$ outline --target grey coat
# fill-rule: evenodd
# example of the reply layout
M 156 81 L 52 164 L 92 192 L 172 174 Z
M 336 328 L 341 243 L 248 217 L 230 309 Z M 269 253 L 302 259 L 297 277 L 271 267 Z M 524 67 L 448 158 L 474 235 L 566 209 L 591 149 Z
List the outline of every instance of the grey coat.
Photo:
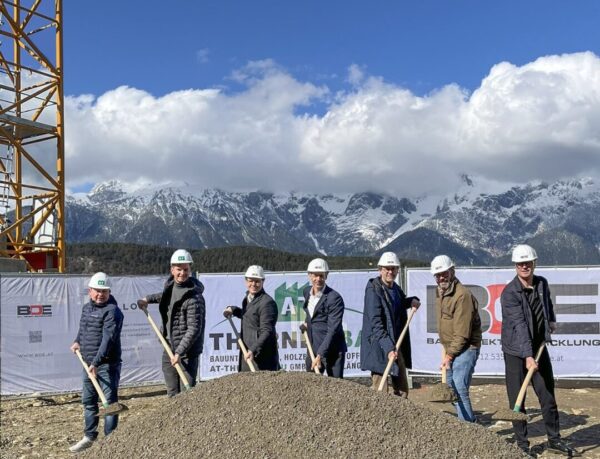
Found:
M 168 277 L 163 292 L 146 296 L 149 303 L 158 303 L 162 321 L 162 334 L 169 343 L 173 352 L 183 357 L 195 357 L 202 353 L 205 325 L 205 303 L 202 293 L 205 287 L 197 278 L 190 277 L 184 285 L 187 289 L 181 299 L 170 308 L 171 295 L 174 283 L 173 275 Z M 167 332 L 167 326 L 171 317 L 169 334 Z
M 276 371 L 280 369 L 278 351 L 278 347 L 276 331 L 276 324 L 278 317 L 278 310 L 276 302 L 262 289 L 249 304 L 247 300 L 247 296 L 245 296 L 242 302 L 242 307 L 232 307 L 233 315 L 241 319 L 241 337 L 249 351 L 252 351 L 254 358 L 254 363 L 258 370 L 267 370 Z M 239 363 L 239 371 L 249 371 L 249 367 L 240 350 Z

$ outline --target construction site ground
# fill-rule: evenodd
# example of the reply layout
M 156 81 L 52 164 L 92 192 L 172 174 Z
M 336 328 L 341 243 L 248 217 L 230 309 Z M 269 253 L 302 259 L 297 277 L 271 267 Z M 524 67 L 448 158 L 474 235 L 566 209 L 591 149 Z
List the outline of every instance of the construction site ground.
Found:
M 0 407 L 0 456 L 4 458 L 61 458 L 74 457 L 67 448 L 82 438 L 83 419 L 80 393 L 61 394 L 63 395 L 28 397 L 2 397 Z M 588 382 L 558 383 L 557 397 L 560 414 L 562 436 L 581 452 L 584 458 L 600 458 L 600 383 Z M 510 442 L 512 437 L 511 423 L 494 420 L 492 414 L 496 411 L 507 407 L 505 387 L 498 381 L 483 380 L 475 382 L 471 389 L 472 404 L 485 427 Z M 167 399 L 163 385 L 121 388 L 121 399 L 130 409 L 120 416 L 121 426 L 145 415 L 165 403 Z M 531 416 L 529 432 L 532 445 L 540 458 L 552 458 L 561 457 L 544 450 L 546 440 L 541 415 L 535 395 L 530 387 L 526 405 Z M 414 385 L 409 398 L 419 404 L 425 404 L 436 410 L 446 411 L 448 416 L 454 416 L 453 406 L 446 404 L 427 403 L 428 393 L 431 389 L 431 378 L 413 378 Z M 369 383 L 363 379 L 355 381 L 364 384 Z M 201 390 L 203 382 L 194 390 Z M 451 431 L 442 435 L 452 435 Z

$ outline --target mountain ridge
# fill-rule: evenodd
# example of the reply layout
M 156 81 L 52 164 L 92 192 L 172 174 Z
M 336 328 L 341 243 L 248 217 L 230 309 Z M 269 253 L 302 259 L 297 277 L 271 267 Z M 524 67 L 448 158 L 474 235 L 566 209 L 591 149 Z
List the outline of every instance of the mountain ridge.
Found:
M 69 195 L 66 201 L 68 242 L 120 242 L 195 249 L 245 245 L 264 247 L 298 253 L 350 256 L 374 255 L 390 249 L 404 257 L 426 261 L 442 252 L 454 257 L 457 263 L 467 265 L 488 265 L 503 260 L 515 244 L 529 241 L 538 245 L 546 258 L 543 264 L 600 264 L 600 187 L 590 178 L 501 186 L 463 175 L 460 188 L 444 196 L 399 197 L 373 192 L 321 195 L 297 192 L 277 193 L 263 191 L 233 192 L 185 184 L 126 189 L 125 185 L 115 180 L 98 184 L 87 194 Z

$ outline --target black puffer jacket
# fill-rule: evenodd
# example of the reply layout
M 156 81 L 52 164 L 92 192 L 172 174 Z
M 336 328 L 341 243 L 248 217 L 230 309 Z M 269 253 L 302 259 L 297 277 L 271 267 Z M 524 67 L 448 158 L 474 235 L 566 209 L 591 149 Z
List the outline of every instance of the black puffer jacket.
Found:
M 148 303 L 158 303 L 162 321 L 162 333 L 169 343 L 173 352 L 183 357 L 193 357 L 202 354 L 205 324 L 205 301 L 202 294 L 204 289 L 203 283 L 191 276 L 183 285 L 187 290 L 179 301 L 174 304 L 170 312 L 169 308 L 174 282 L 173 276 L 168 277 L 163 292 L 146 296 Z M 169 316 L 171 317 L 169 334 L 167 332 L 167 325 Z
M 120 335 L 124 317 L 122 311 L 120 310 L 114 297 L 110 295 L 108 301 L 103 304 L 96 304 L 90 300 L 83 307 L 77 336 L 75 340 L 80 346 L 81 353 L 86 363 L 97 367 L 102 364 L 109 363 L 121 363 L 121 346 Z

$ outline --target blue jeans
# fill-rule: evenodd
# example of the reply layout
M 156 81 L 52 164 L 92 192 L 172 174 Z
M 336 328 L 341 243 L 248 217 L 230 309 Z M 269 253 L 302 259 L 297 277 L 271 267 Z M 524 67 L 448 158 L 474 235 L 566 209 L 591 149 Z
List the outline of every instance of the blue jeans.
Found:
M 475 422 L 476 418 L 473 412 L 469 396 L 469 390 L 476 363 L 480 352 L 480 348 L 474 349 L 470 348 L 453 359 L 451 368 L 447 370 L 447 383 L 456 393 L 458 397 L 458 401 L 454 404 L 456 408 L 458 417 L 461 420 L 469 422 Z
M 82 403 L 84 406 L 84 435 L 94 441 L 98 436 L 99 410 L 98 404 L 99 400 L 99 396 L 87 374 L 84 369 L 83 376 Z M 106 363 L 97 367 L 96 378 L 109 404 L 114 403 L 118 401 L 118 388 L 120 379 L 121 367 L 121 363 L 115 364 L 110 364 Z M 113 415 L 104 417 L 104 432 L 105 436 L 110 434 L 118 425 L 118 415 Z

